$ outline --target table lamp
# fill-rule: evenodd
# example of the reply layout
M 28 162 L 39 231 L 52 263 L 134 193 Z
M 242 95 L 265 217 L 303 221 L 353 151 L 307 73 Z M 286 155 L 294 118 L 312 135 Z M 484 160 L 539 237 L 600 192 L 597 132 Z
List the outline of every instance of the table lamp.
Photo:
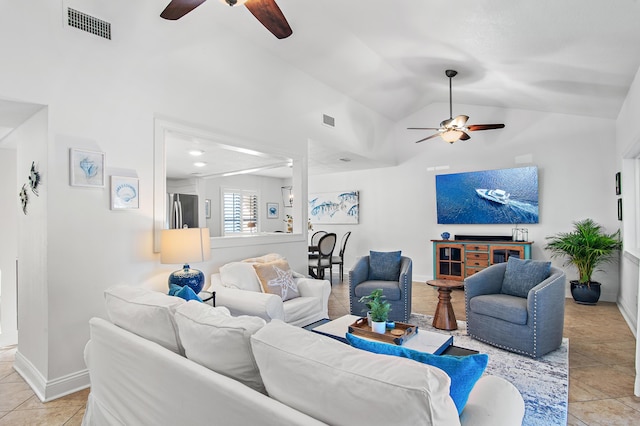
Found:
M 165 264 L 180 263 L 184 263 L 183 269 L 172 272 L 168 279 L 169 288 L 173 284 L 181 286 L 187 285 L 197 294 L 201 291 L 205 281 L 204 274 L 199 270 L 190 268 L 189 263 L 194 262 L 201 262 L 210 259 L 210 236 L 208 228 L 186 228 L 182 229 L 170 229 L 162 230 L 161 239 L 161 263 Z

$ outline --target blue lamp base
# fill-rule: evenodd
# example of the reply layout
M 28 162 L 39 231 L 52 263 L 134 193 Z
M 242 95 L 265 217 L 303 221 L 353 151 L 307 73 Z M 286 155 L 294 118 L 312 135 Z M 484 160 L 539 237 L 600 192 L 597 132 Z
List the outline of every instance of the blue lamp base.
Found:
M 170 288 L 172 284 L 180 286 L 189 286 L 197 295 L 201 291 L 204 285 L 205 279 L 204 274 L 199 270 L 195 269 L 191 269 L 188 264 L 184 264 L 183 269 L 175 271 L 171 273 L 168 279 L 168 284 Z

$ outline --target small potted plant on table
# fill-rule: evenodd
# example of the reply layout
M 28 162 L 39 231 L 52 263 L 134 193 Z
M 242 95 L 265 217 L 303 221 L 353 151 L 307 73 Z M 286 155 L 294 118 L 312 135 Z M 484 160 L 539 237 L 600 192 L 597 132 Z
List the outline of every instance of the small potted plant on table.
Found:
M 372 291 L 370 295 L 361 297 L 360 302 L 365 304 L 368 310 L 367 315 L 373 332 L 384 334 L 386 330 L 386 325 L 388 320 L 388 316 L 391 309 L 390 303 L 385 300 L 387 298 L 383 294 L 382 289 L 377 289 Z
M 559 233 L 551 237 L 547 237 L 548 243 L 545 248 L 552 252 L 552 257 L 565 257 L 567 260 L 565 264 L 575 265 L 579 274 L 579 279 L 570 281 L 572 296 L 577 303 L 594 305 L 599 301 L 601 283 L 592 281 L 592 275 L 598 266 L 614 259 L 614 254 L 623 247 L 619 234 L 619 230 L 611 234 L 605 233 L 601 226 L 590 219 L 574 222 L 574 231 L 566 233 Z

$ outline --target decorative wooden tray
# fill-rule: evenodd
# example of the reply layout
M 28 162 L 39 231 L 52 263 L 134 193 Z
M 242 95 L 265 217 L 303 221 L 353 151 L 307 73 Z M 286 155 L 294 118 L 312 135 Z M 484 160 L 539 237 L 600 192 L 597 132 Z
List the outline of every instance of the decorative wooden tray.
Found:
M 360 336 L 392 344 L 401 345 L 415 335 L 418 331 L 418 326 L 399 322 L 395 322 L 395 328 L 386 330 L 385 334 L 376 333 L 372 331 L 370 326 L 368 323 L 367 318 L 360 318 L 348 327 L 348 332 Z

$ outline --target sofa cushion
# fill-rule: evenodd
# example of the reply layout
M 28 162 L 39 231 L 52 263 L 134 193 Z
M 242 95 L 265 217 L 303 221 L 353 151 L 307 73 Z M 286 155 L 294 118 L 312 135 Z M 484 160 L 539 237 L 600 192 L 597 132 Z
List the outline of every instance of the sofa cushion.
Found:
M 401 251 L 387 252 L 382 252 L 370 251 L 369 270 L 368 280 L 397 281 L 399 280 L 401 261 Z
M 501 291 L 502 293 L 526 298 L 530 290 L 550 276 L 551 262 L 543 261 L 539 261 L 528 259 L 524 260 L 514 257 L 509 257 L 506 268 Z
M 267 263 L 272 262 L 278 260 L 284 259 L 285 258 L 281 255 L 277 253 L 270 253 L 257 257 L 244 259 L 243 262 L 248 263 Z
M 261 284 L 251 263 L 247 262 L 231 262 L 220 267 L 220 278 L 223 286 L 233 288 L 250 291 L 262 292 Z
M 178 308 L 175 314 L 181 340 L 185 349 L 186 356 L 193 361 L 219 373 L 232 378 L 264 394 L 266 392 L 250 347 L 250 336 L 265 325 L 265 321 L 261 318 L 250 316 L 244 316 L 232 317 L 226 307 L 214 307 L 194 301 L 189 301 Z
M 346 333 L 346 339 L 353 347 L 375 353 L 396 356 L 410 359 L 442 369 L 451 378 L 450 395 L 456 406 L 459 414 L 462 412 L 472 389 L 485 370 L 488 362 L 488 354 L 478 354 L 460 357 L 444 355 L 435 355 L 396 345 L 360 338 L 350 333 Z
M 179 337 L 177 325 L 174 316 L 176 308 L 184 304 L 185 300 L 181 298 L 168 295 L 140 287 L 134 287 L 123 285 L 107 288 L 104 293 L 107 313 L 111 322 L 124 329 L 156 343 L 176 353 L 183 355 L 184 350 Z
M 287 261 L 282 259 L 266 263 L 256 263 L 252 265 L 257 275 L 264 293 L 276 294 L 281 297 L 283 301 L 295 298 L 300 296 L 297 285 L 292 275 L 292 272 Z
M 286 404 L 323 422 L 334 425 L 396 425 L 400 423 L 410 425 L 459 425 L 457 409 L 449 395 L 449 377 L 440 369 L 406 359 L 374 354 L 356 349 L 331 338 L 286 324 L 278 320 L 273 320 L 251 337 L 251 343 L 256 361 L 269 396 Z
M 487 295 L 481 295 L 471 298 L 469 302 L 469 308 L 472 312 L 483 315 L 488 316 L 506 321 L 510 323 L 523 325 L 527 324 L 528 315 L 526 298 L 519 297 L 503 294 L 491 294 Z

